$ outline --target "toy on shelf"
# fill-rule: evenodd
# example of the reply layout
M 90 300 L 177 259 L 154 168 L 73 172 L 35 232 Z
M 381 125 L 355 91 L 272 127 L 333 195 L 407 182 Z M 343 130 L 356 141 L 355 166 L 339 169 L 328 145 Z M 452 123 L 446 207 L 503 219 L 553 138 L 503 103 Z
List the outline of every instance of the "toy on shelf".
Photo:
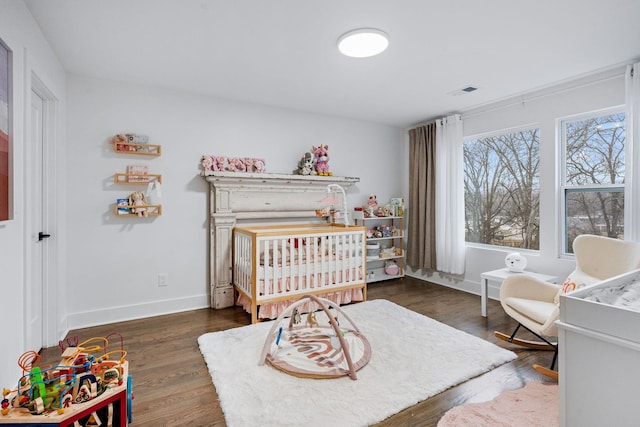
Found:
M 391 198 L 390 203 L 391 206 L 393 210 L 393 216 L 402 217 L 404 216 L 404 198 Z
M 367 204 L 361 207 L 365 218 L 375 217 L 378 209 L 377 196 L 374 194 L 370 194 L 368 197 Z
M 3 389 L 0 424 L 5 416 L 12 423 L 19 421 L 23 425 L 35 422 L 29 418 L 34 415 L 47 415 L 47 422 L 60 422 L 64 420 L 86 417 L 99 421 L 98 413 L 100 405 L 112 405 L 117 399 L 120 403 L 120 425 L 124 425 L 125 417 L 125 406 L 131 406 L 131 382 L 129 377 L 125 385 L 124 378 L 129 376 L 123 337 L 119 334 L 111 334 L 109 336 L 93 338 L 79 343 L 77 337 L 60 343 L 61 359 L 57 365 L 40 366 L 40 355 L 34 351 L 24 352 L 17 361 L 23 372 L 14 390 Z M 120 349 L 109 350 L 109 338 L 113 335 L 120 337 Z M 107 425 L 113 424 L 113 411 L 108 410 Z M 130 411 L 127 412 L 131 423 Z M 37 421 L 44 421 L 41 417 Z
M 314 154 L 311 152 L 305 152 L 299 161 L 297 168 L 292 172 L 299 175 L 316 175 Z
M 381 217 L 388 217 L 393 216 L 393 210 L 391 206 L 389 205 L 383 205 L 378 207 L 376 214 L 376 216 Z
M 399 271 L 399 268 L 395 260 L 389 260 L 385 262 L 385 272 L 387 275 L 391 275 L 393 276 L 398 275 Z
M 332 176 L 333 174 L 329 169 L 329 164 L 328 145 L 321 146 L 316 147 L 312 145 L 312 151 L 314 155 L 315 163 L 315 168 L 317 175 L 324 176 Z
M 148 217 L 147 208 L 148 204 L 145 195 L 141 191 L 137 191 L 132 193 L 129 197 L 129 206 L 131 210 L 131 213 L 133 213 L 140 217 Z

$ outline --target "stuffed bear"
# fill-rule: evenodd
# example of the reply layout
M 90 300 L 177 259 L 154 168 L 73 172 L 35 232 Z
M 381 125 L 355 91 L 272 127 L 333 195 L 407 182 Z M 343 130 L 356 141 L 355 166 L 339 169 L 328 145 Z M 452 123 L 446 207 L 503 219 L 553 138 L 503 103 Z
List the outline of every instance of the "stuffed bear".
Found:
M 376 214 L 378 217 L 387 217 L 392 216 L 392 211 L 391 206 L 387 205 L 382 205 L 384 206 L 380 206 L 377 211 Z
M 141 191 L 136 191 L 129 196 L 129 205 L 131 208 L 131 212 L 135 214 L 140 217 L 145 216 L 143 217 L 148 217 L 147 208 L 147 202 L 144 193 L 140 192 Z

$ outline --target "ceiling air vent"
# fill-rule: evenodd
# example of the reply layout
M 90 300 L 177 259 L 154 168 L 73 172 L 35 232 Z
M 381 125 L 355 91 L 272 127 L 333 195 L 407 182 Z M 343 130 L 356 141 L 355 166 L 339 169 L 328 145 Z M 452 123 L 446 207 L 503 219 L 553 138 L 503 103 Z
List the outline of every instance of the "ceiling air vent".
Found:
M 449 95 L 456 96 L 458 96 L 466 94 L 473 92 L 477 90 L 477 87 L 469 85 L 463 88 L 450 92 Z

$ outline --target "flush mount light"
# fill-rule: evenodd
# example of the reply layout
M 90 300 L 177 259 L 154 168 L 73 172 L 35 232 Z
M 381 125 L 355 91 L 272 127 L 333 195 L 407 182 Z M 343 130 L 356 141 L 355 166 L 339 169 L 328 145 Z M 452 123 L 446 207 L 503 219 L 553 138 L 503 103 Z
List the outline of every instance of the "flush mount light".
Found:
M 351 31 L 344 34 L 338 39 L 338 48 L 341 53 L 347 56 L 359 58 L 369 57 L 377 55 L 384 51 L 388 45 L 388 38 L 387 34 L 380 30 L 369 28 L 364 28 Z

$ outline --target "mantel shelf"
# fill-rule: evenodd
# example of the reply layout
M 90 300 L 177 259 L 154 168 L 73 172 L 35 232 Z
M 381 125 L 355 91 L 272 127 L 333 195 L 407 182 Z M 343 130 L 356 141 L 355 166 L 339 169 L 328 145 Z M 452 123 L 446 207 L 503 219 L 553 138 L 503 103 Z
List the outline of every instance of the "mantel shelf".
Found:
M 296 187 L 325 187 L 329 184 L 338 184 L 344 187 L 348 187 L 360 181 L 358 177 L 353 177 L 305 175 L 265 173 L 220 172 L 218 171 L 204 171 L 201 175 L 209 182 L 213 185 L 228 187 L 285 187 L 289 188 Z

